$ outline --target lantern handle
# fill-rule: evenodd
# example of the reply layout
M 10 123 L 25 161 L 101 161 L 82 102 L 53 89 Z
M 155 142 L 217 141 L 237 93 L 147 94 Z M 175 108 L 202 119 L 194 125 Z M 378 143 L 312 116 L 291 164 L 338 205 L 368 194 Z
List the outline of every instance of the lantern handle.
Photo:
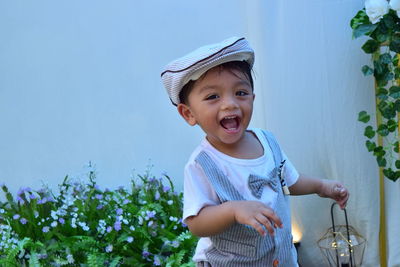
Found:
M 350 259 L 350 266 L 353 267 L 352 250 L 350 243 L 350 234 L 348 221 L 347 212 L 345 208 L 343 208 L 343 209 L 345 216 L 346 227 L 347 235 L 347 241 L 349 249 Z M 336 204 L 337 206 L 337 203 L 335 201 L 331 206 L 331 215 L 332 225 L 333 235 L 336 241 L 336 233 L 334 220 L 333 209 Z M 338 253 L 336 249 L 337 266 L 339 267 L 339 264 Z

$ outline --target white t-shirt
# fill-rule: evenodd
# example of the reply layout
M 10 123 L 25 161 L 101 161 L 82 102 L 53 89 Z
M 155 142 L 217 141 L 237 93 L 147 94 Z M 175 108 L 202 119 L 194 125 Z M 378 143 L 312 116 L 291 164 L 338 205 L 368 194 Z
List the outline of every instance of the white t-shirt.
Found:
M 205 138 L 201 143 L 194 151 L 185 167 L 184 176 L 184 197 L 183 218 L 184 222 L 188 217 L 197 215 L 202 208 L 207 206 L 220 204 L 218 196 L 212 186 L 200 165 L 195 160 L 198 155 L 201 151 L 205 151 L 213 160 L 220 169 L 229 179 L 232 184 L 242 195 L 244 199 L 249 200 L 260 201 L 272 208 L 274 208 L 278 194 L 270 186 L 266 185 L 260 199 L 253 196 L 247 184 L 249 175 L 252 174 L 262 176 L 271 172 L 275 166 L 273 155 L 266 138 L 261 129 L 248 129 L 255 134 L 264 148 L 264 152 L 261 157 L 254 159 L 242 159 L 234 158 L 223 153 L 214 148 Z M 286 161 L 283 175 L 288 186 L 292 185 L 297 181 L 299 174 L 282 150 L 282 156 Z M 193 260 L 196 261 L 205 261 L 206 257 L 205 253 L 211 246 L 211 240 L 207 237 L 202 237 L 198 242 Z

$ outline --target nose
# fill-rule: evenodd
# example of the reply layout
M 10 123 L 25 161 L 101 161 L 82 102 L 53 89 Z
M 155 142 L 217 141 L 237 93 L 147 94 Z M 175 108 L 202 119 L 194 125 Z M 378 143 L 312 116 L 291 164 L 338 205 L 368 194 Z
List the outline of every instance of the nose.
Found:
M 222 102 L 221 109 L 225 110 L 229 110 L 238 108 L 239 104 L 238 106 L 237 99 L 233 96 L 224 96 L 222 100 Z

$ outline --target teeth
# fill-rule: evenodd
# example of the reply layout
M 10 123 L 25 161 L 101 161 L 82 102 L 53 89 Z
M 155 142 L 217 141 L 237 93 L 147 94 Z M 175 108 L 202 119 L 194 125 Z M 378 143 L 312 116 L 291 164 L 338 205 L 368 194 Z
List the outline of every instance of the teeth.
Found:
M 224 117 L 224 119 L 233 119 L 237 117 L 235 116 L 226 116 L 228 117 Z

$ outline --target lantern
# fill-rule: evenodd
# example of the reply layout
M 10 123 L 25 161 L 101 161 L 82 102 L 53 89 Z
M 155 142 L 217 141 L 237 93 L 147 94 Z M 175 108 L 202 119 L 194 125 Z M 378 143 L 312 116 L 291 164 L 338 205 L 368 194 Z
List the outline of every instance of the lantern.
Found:
M 366 242 L 365 238 L 360 235 L 353 227 L 348 225 L 348 222 L 346 209 L 343 209 L 345 216 L 346 225 L 335 225 L 333 213 L 333 209 L 336 203 L 333 203 L 331 207 L 331 215 L 332 225 L 318 242 L 318 245 L 331 267 L 352 267 L 361 266 Z

